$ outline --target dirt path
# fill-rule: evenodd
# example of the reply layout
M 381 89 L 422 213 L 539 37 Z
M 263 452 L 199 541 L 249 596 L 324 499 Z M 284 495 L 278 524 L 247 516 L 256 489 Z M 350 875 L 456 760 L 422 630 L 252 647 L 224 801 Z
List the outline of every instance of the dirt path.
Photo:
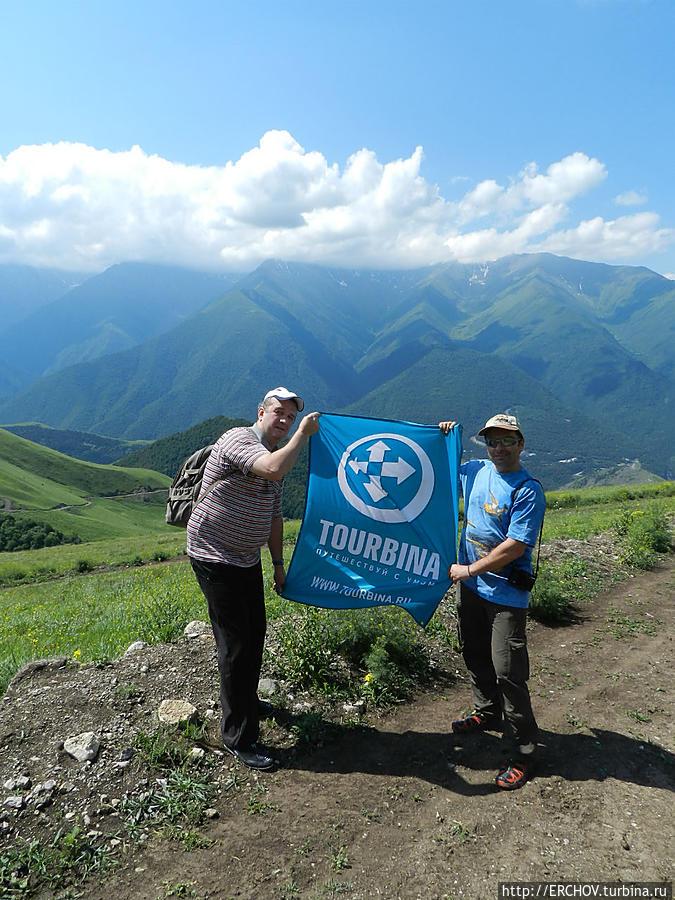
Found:
M 283 900 L 333 897 L 436 900 L 442 898 L 497 899 L 500 881 L 671 881 L 674 839 L 673 792 L 675 786 L 672 678 L 673 558 L 659 569 L 614 587 L 581 610 L 577 623 L 557 629 L 534 624 L 530 636 L 533 701 L 542 731 L 543 752 L 538 776 L 516 793 L 498 792 L 492 782 L 501 757 L 498 737 L 489 734 L 456 740 L 449 735 L 449 720 L 469 702 L 464 677 L 440 695 L 423 695 L 370 728 L 340 728 L 326 745 L 272 774 L 254 777 L 232 763 L 232 774 L 239 777 L 231 791 L 223 791 L 216 805 L 219 814 L 201 832 L 212 844 L 186 853 L 178 844 L 151 839 L 101 886 L 91 884 L 79 895 L 90 900 L 156 900 L 171 896 Z

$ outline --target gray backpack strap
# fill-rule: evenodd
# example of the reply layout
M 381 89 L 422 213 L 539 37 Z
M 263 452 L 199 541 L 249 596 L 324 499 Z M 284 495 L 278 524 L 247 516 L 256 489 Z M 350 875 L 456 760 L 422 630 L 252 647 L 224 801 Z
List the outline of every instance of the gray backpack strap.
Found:
M 226 470 L 225 476 L 211 483 L 208 487 L 195 503 L 192 509 L 192 514 L 200 503 L 207 498 L 212 491 L 221 484 L 227 480 L 227 477 L 233 469 L 231 468 Z

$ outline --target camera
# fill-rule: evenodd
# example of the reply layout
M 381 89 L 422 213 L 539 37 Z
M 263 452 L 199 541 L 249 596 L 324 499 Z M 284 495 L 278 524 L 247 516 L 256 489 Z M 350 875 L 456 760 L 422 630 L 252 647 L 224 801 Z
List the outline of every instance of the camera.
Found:
M 508 583 L 520 590 L 528 592 L 531 591 L 534 586 L 537 576 L 523 569 L 514 568 L 508 575 Z

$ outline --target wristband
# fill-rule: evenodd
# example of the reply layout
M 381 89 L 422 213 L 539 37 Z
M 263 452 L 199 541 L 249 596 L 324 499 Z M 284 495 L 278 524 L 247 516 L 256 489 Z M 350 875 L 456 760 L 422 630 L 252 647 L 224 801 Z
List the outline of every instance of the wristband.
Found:
M 473 577 L 470 570 L 470 563 L 469 565 L 468 563 L 467 568 L 468 577 Z
M 274 567 L 278 566 L 282 566 L 284 565 L 284 561 L 282 560 L 273 560 L 272 563 Z

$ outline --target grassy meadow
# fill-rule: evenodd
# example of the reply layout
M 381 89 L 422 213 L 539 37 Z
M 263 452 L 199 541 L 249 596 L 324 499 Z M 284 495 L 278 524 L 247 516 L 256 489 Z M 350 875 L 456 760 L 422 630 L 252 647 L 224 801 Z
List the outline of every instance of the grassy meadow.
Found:
M 161 533 L 0 554 L 0 688 L 2 692 L 19 666 L 35 658 L 63 655 L 83 662 L 119 657 L 133 641 L 169 641 L 180 635 L 187 621 L 207 618 L 204 600 L 184 556 L 185 531 L 165 527 Z M 442 603 L 424 633 L 405 612 L 397 609 L 351 611 L 338 614 L 297 605 L 278 597 L 271 589 L 272 574 L 267 553 L 263 553 L 269 620 L 281 619 L 275 671 L 300 686 L 328 690 L 330 657 L 333 652 L 348 653 L 350 666 L 361 669 L 361 687 L 344 683 L 345 694 L 369 690 L 375 699 L 399 699 L 410 687 L 410 678 L 424 670 L 420 663 L 426 635 L 455 642 L 450 613 Z M 651 566 L 670 546 L 669 520 L 675 511 L 675 484 L 663 482 L 653 485 L 549 493 L 543 543 L 564 538 L 583 540 L 596 533 L 613 530 L 621 554 L 622 572 Z M 573 559 L 561 564 L 543 566 L 533 595 L 532 614 L 542 619 L 563 619 L 571 603 L 580 603 L 600 586 L 583 560 Z M 285 557 L 289 561 L 300 522 L 287 522 Z

